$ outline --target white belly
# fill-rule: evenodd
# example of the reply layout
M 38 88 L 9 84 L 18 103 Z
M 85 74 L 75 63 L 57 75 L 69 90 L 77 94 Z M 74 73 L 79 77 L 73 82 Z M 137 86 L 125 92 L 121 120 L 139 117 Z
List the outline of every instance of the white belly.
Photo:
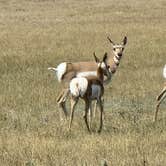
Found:
M 81 72 L 77 73 L 76 77 L 77 76 L 78 77 L 82 77 L 93 76 L 97 76 L 97 72 L 95 71 L 88 71 L 86 72 Z
M 101 94 L 101 87 L 98 85 L 92 85 L 92 90 L 91 99 L 99 99 L 99 98 Z

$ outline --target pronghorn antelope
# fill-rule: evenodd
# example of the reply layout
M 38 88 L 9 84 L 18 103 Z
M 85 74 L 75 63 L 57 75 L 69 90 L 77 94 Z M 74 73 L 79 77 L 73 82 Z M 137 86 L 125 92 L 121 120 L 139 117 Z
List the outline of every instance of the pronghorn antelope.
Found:
M 72 62 L 74 63 L 66 62 L 60 63 L 57 67 L 57 68 L 50 67 L 47 69 L 54 71 L 55 71 L 56 74 L 59 82 L 60 82 L 62 86 L 62 90 L 60 94 L 59 94 L 57 98 L 57 102 L 60 107 L 62 109 L 66 116 L 67 118 L 66 102 L 67 97 L 69 93 L 69 82 L 70 82 L 72 78 L 76 77 L 95 76 L 96 76 L 97 66 L 97 65 L 95 62 L 91 61 L 87 62 Z M 127 37 L 125 36 L 121 44 L 115 44 L 108 36 L 107 38 L 112 45 L 113 47 L 113 49 L 109 56 L 108 54 L 107 63 L 110 67 L 109 72 L 110 73 L 109 75 L 105 77 L 105 84 L 109 83 L 111 81 L 112 73 L 113 75 L 116 71 L 118 67 L 123 54 L 124 49 L 127 42 Z
M 97 100 L 98 103 L 100 108 L 100 126 L 98 132 L 101 132 L 103 124 L 103 102 L 102 97 L 104 93 L 104 85 L 103 87 L 104 79 L 104 75 L 109 75 L 109 68 L 107 65 L 107 53 L 105 53 L 101 62 L 99 60 L 94 53 L 95 60 L 97 64 L 98 68 L 97 66 L 96 76 L 77 77 L 73 78 L 70 82 L 69 85 L 69 89 L 71 97 L 71 112 L 70 116 L 69 131 L 71 128 L 72 122 L 74 114 L 74 110 L 79 98 L 82 98 L 85 102 L 85 112 L 84 117 L 87 128 L 89 132 L 91 132 L 90 127 L 91 129 L 91 124 L 89 125 L 88 123 L 87 116 L 88 112 L 92 112 L 91 107 L 92 109 L 92 100 Z M 89 122 L 90 124 L 91 122 L 91 121 Z
M 165 98 L 166 96 L 166 81 L 162 90 L 158 96 L 157 97 L 157 103 L 156 107 L 155 116 L 154 120 L 156 121 L 157 120 L 157 116 L 159 108 L 160 105 Z M 163 76 L 166 80 L 166 66 L 165 64 L 163 71 Z

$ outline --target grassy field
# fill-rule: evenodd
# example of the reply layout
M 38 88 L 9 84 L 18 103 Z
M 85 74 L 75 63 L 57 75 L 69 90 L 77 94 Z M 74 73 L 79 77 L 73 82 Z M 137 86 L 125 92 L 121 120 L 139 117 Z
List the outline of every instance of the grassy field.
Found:
M 120 0 L 88 0 L 6 0 L 0 0 L 0 116 L 0 165 L 5 166 L 72 166 L 76 165 L 89 166 L 100 166 L 105 159 L 109 166 L 166 166 L 166 106 L 163 102 L 158 117 L 158 121 L 154 124 L 153 119 L 155 107 L 155 99 L 162 87 L 164 82 L 162 75 L 162 69 L 166 60 L 166 0 Z M 105 103 L 105 109 L 106 115 L 104 131 L 99 135 L 96 133 L 90 135 L 87 131 L 82 116 L 83 103 L 78 104 L 71 133 L 67 132 L 67 123 L 60 123 L 56 102 L 56 96 L 60 90 L 58 82 L 53 73 L 48 71 L 46 67 L 54 66 L 63 61 L 93 60 L 92 54 L 95 50 L 97 55 L 101 57 L 106 50 L 109 54 L 112 48 L 106 38 L 109 34 L 114 42 L 120 42 L 125 35 L 129 38 L 121 64 L 110 85 L 106 86 Z M 97 116 L 93 124 L 94 129 L 99 124 Z

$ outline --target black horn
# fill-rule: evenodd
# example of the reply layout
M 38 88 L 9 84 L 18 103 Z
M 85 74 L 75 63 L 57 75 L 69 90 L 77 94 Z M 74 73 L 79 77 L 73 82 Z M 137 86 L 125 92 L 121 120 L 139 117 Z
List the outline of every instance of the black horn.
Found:
M 107 38 L 110 42 L 110 43 L 114 45 L 115 44 L 108 36 Z

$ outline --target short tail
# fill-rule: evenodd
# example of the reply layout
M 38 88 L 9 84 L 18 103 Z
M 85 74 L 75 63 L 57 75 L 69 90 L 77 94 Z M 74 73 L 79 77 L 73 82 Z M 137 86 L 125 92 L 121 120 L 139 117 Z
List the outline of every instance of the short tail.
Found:
M 47 69 L 53 71 L 57 72 L 57 68 L 50 67 Z

